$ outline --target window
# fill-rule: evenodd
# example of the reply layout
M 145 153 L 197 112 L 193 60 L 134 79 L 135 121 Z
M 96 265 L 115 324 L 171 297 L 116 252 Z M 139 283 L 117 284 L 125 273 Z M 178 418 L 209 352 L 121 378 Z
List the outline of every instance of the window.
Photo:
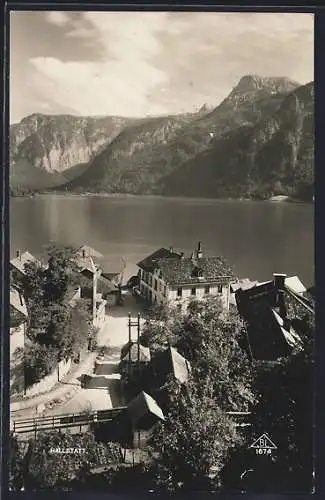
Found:
M 163 293 L 166 298 L 167 295 L 167 288 L 165 284 L 164 288 L 164 292 Z
M 202 269 L 196 266 L 195 266 L 193 270 L 192 271 L 192 277 L 196 277 L 199 278 L 203 276 L 203 274 Z
M 149 278 L 149 286 L 152 287 L 152 276 L 150 273 Z
M 157 291 L 157 280 L 155 277 L 154 282 L 154 290 Z
M 218 293 L 222 293 L 222 285 L 218 285 Z
M 177 289 L 177 297 L 182 297 L 182 288 L 180 287 L 178 288 Z
M 195 287 L 191 289 L 191 295 L 194 296 L 196 295 L 196 288 Z
M 205 294 L 209 294 L 210 292 L 210 287 L 209 286 L 205 286 L 204 292 Z

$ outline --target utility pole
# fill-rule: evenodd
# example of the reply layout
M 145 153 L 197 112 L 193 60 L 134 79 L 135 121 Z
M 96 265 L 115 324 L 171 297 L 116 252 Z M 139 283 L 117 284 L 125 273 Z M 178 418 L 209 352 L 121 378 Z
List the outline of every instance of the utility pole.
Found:
M 140 377 L 140 313 L 138 313 L 137 320 L 137 361 L 138 377 Z
M 132 339 L 131 333 L 131 329 L 133 325 L 131 319 L 131 314 L 129 311 L 128 316 L 128 324 L 129 342 L 129 351 L 128 370 L 128 377 L 130 382 L 131 366 L 131 361 L 132 363 L 131 357 Z
M 140 373 L 140 313 L 138 313 L 136 321 L 132 321 L 131 317 L 131 313 L 129 311 L 128 316 L 128 322 L 129 344 L 129 351 L 128 370 L 129 378 L 130 380 L 132 359 L 131 357 L 132 341 L 131 328 L 136 326 L 137 330 L 137 364 L 138 376 Z

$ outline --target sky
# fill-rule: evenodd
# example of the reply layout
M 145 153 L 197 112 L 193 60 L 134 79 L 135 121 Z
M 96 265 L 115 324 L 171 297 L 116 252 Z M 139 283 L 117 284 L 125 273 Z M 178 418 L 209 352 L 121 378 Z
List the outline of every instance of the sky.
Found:
M 314 39 L 312 14 L 296 13 L 265 13 L 101 12 L 34 11 L 30 12 L 10 12 L 10 122 L 14 123 L 33 113 L 55 114 L 141 116 L 191 112 L 205 104 L 216 106 L 227 96 L 243 75 L 250 74 L 265 76 L 285 76 L 302 84 L 313 81 Z

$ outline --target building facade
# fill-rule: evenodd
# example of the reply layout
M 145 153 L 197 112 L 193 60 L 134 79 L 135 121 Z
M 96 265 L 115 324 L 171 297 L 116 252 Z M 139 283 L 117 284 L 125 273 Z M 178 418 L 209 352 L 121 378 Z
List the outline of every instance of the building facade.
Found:
M 203 252 L 200 241 L 196 249 L 188 258 L 182 253 L 174 252 L 173 248 L 161 248 L 138 263 L 139 271 L 139 287 L 141 295 L 151 303 L 168 303 L 176 306 L 183 311 L 191 299 L 202 299 L 210 295 L 220 297 L 224 307 L 229 310 L 230 286 L 236 280 L 230 265 L 221 257 L 206 257 Z

